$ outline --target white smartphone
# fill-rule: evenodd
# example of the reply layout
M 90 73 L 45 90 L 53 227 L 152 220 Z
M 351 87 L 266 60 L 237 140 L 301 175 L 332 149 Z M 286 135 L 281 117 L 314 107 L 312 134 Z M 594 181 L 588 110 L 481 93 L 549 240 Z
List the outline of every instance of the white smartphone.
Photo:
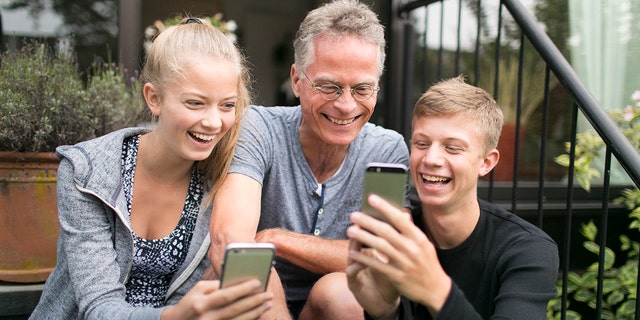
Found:
M 252 279 L 258 279 L 262 285 L 262 291 L 266 290 L 271 269 L 274 260 L 276 249 L 274 245 L 270 243 L 230 243 L 225 250 L 225 255 L 222 263 L 221 272 L 220 287 L 223 288 L 230 286 Z
M 379 212 L 369 206 L 367 198 L 370 194 L 375 194 L 381 197 L 395 205 L 399 208 L 403 208 L 403 204 L 407 188 L 407 168 L 404 164 L 386 163 L 369 163 L 366 168 L 364 179 L 362 205 L 362 212 L 384 221 L 387 221 Z

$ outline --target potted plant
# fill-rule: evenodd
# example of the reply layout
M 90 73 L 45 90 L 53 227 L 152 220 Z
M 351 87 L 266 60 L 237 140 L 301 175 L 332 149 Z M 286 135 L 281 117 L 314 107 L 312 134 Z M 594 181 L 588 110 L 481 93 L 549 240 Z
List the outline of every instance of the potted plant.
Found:
M 56 197 L 56 175 L 58 160 L 54 152 L 57 146 L 74 143 L 96 137 L 123 127 L 134 125 L 139 112 L 143 105 L 136 79 L 124 79 L 124 72 L 112 64 L 95 65 L 83 79 L 75 61 L 73 51 L 61 50 L 54 54 L 53 47 L 41 42 L 28 42 L 17 52 L 5 52 L 0 55 L 0 146 L 0 244 L 0 281 L 23 282 L 35 282 L 44 281 L 56 263 L 55 249 L 58 232 Z
M 504 117 L 504 123 L 498 145 L 500 152 L 500 161 L 494 169 L 494 181 L 508 181 L 513 179 L 513 172 L 515 157 L 514 153 L 516 140 L 516 122 L 518 118 L 518 104 L 519 62 L 515 53 L 507 53 L 500 58 L 497 68 L 498 73 L 497 84 L 495 83 L 496 71 L 496 66 L 494 61 L 488 57 L 483 62 L 483 72 L 478 79 L 478 86 L 490 92 L 498 92 L 495 96 L 496 102 L 501 106 Z M 545 72 L 545 65 L 541 60 L 533 57 L 525 57 L 522 69 L 522 91 L 520 99 L 520 119 L 519 146 L 522 148 L 528 122 L 541 104 L 544 98 Z M 550 90 L 555 84 L 555 80 L 550 85 Z

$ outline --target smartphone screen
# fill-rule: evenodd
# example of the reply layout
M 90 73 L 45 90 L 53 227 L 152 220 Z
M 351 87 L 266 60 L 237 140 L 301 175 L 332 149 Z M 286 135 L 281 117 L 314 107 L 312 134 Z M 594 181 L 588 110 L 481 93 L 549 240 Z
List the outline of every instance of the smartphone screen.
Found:
M 367 199 L 368 195 L 375 194 L 394 204 L 399 208 L 402 208 L 406 192 L 407 174 L 407 167 L 402 164 L 380 163 L 370 163 L 367 166 L 364 176 L 363 194 L 362 203 L 362 212 L 372 216 L 381 220 L 385 220 L 383 216 L 374 209 L 369 206 Z
M 275 246 L 270 243 L 231 243 L 226 247 L 224 259 L 222 263 L 221 274 L 220 287 L 223 288 L 230 286 L 252 279 L 258 279 L 262 285 L 262 291 L 266 290 L 271 269 L 275 255 Z

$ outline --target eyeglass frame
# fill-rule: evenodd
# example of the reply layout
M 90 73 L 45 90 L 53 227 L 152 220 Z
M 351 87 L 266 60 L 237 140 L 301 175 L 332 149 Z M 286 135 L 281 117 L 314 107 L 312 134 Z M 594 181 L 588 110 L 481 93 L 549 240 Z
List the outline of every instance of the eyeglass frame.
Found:
M 300 71 L 304 77 L 308 82 L 312 88 L 319 92 L 322 98 L 327 101 L 334 101 L 338 99 L 344 92 L 345 88 L 339 86 L 335 84 L 326 84 L 320 85 L 313 83 L 308 76 L 305 71 Z M 380 89 L 380 87 L 374 87 L 368 84 L 360 84 L 355 87 L 351 87 L 348 89 L 355 101 L 363 102 L 368 100 L 376 94 Z M 371 88 L 371 94 L 364 99 L 360 99 L 361 95 L 356 94 L 356 89 L 366 87 Z M 333 93 L 329 93 L 322 90 L 327 87 L 332 87 L 338 89 Z M 332 99 L 325 97 L 331 94 L 335 94 L 335 97 Z

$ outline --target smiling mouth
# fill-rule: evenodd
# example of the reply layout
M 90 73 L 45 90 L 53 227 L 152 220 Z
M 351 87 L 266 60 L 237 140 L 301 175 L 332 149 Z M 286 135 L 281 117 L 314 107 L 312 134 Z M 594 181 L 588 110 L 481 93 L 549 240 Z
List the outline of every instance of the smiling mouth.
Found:
M 216 135 L 206 135 L 193 132 L 188 132 L 189 135 L 197 141 L 200 142 L 205 143 L 214 140 L 215 136 Z
M 421 178 L 423 183 L 433 185 L 444 185 L 450 182 L 452 180 L 449 178 L 440 177 L 436 176 L 433 176 L 421 174 L 420 176 Z
M 348 125 L 354 122 L 359 116 L 349 119 L 339 119 L 331 117 L 327 115 L 323 115 L 324 117 L 333 123 L 339 125 Z

